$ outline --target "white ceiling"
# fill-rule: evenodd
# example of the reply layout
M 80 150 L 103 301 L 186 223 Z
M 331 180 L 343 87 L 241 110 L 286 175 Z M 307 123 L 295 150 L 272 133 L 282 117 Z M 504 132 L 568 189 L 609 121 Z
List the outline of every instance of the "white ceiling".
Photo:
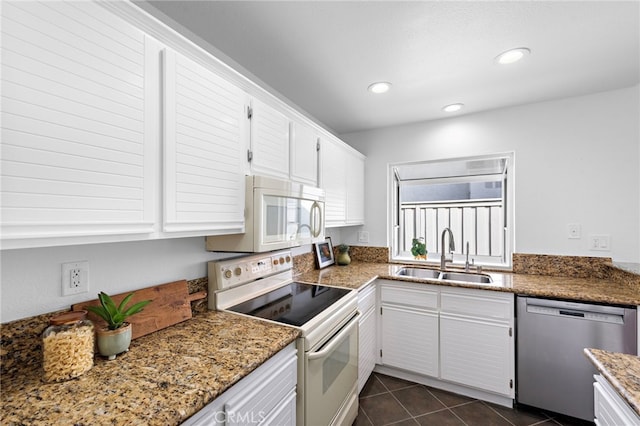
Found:
M 640 1 L 460 1 L 346 1 L 163 1 L 149 3 L 224 53 L 337 133 L 341 133 L 446 117 L 441 108 L 446 104 L 461 102 L 467 106 L 458 115 L 515 105 L 638 85 L 640 78 Z M 494 57 L 505 50 L 522 46 L 530 47 L 532 54 L 520 62 L 509 66 L 496 65 Z M 382 95 L 373 95 L 367 91 L 368 84 L 380 80 L 393 82 L 392 91 Z

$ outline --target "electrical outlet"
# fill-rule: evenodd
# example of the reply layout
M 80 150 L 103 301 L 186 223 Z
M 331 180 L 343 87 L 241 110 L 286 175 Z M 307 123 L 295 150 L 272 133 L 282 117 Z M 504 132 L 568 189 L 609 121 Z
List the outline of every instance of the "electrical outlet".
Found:
M 89 290 L 89 261 L 76 261 L 78 262 L 62 263 L 62 277 L 61 281 L 62 293 L 63 296 L 85 293 Z
M 358 231 L 358 242 L 363 243 L 368 243 L 369 241 L 369 232 L 367 231 Z
M 580 239 L 581 237 L 581 229 L 580 224 L 573 223 L 567 225 L 568 234 L 568 238 L 571 239 Z

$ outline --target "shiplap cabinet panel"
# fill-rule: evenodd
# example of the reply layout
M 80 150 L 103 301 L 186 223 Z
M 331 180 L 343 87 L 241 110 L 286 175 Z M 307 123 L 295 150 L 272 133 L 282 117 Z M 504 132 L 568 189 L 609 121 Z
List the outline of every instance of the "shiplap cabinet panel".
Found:
M 512 394 L 513 378 L 512 366 L 509 361 L 512 350 L 512 340 L 509 334 L 509 325 L 452 316 L 441 314 L 440 319 L 441 338 L 440 342 L 441 358 L 441 378 L 450 381 L 501 394 L 508 395 Z
M 325 214 L 327 227 L 335 227 L 359 225 L 364 223 L 364 209 L 365 157 L 338 139 L 326 137 L 320 137 L 320 185 L 325 191 Z
M 362 316 L 359 318 L 358 339 L 359 346 L 358 373 L 358 393 L 362 390 L 375 366 L 377 357 L 376 353 L 377 349 L 376 316 L 376 285 L 370 285 L 358 293 L 358 309 Z
M 155 217 L 157 120 L 153 121 L 153 107 L 158 101 L 158 68 L 154 42 L 134 27 L 92 2 L 27 2 L 5 1 L 2 6 L 2 182 L 1 193 L 2 235 L 4 248 L 44 245 L 40 239 L 132 234 L 153 233 Z
M 325 223 L 326 227 L 344 226 L 346 222 L 346 199 L 347 193 L 346 174 L 347 160 L 342 146 L 340 141 L 325 138 L 321 138 L 320 152 L 321 160 L 321 186 L 325 191 Z
M 347 177 L 346 180 L 347 184 L 346 215 L 346 223 L 349 225 L 360 225 L 364 224 L 365 215 L 364 204 L 365 172 L 365 157 L 353 154 L 348 157 L 348 166 L 346 170 Z
M 301 122 L 293 121 L 291 125 L 290 168 L 290 176 L 292 180 L 317 187 L 318 179 L 318 133 L 311 127 Z
M 514 298 L 513 294 L 473 289 L 453 288 L 443 288 L 441 292 L 440 335 L 440 369 L 441 379 L 461 384 L 512 398 L 515 394 Z
M 438 295 L 437 287 L 423 285 L 419 286 L 396 284 L 386 284 L 379 281 L 381 309 L 380 315 L 381 333 L 381 359 L 383 365 L 399 368 L 408 371 L 434 377 L 438 377 L 439 367 L 439 332 Z
M 163 231 L 206 231 L 212 234 L 244 231 L 244 180 L 246 160 L 246 119 L 244 114 L 247 97 L 243 91 L 197 63 L 167 48 L 163 53 L 164 87 L 164 212 Z
M 390 306 L 382 304 L 382 364 L 430 376 L 438 376 L 438 314 L 406 307 Z
M 252 109 L 250 134 L 252 159 L 251 160 L 251 170 L 253 174 L 260 174 L 288 179 L 289 175 L 290 131 L 290 122 L 289 118 L 272 106 L 253 97 L 250 104 Z

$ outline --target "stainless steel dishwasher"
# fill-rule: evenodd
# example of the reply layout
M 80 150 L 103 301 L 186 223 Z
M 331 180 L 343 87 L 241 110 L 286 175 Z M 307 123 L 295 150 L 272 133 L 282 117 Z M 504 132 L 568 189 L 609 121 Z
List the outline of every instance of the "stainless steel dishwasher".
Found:
M 594 419 L 593 396 L 593 375 L 597 372 L 582 352 L 584 348 L 595 348 L 630 354 L 637 354 L 637 316 L 636 307 L 610 306 L 517 296 L 517 366 L 516 401 L 520 403 L 591 421 Z

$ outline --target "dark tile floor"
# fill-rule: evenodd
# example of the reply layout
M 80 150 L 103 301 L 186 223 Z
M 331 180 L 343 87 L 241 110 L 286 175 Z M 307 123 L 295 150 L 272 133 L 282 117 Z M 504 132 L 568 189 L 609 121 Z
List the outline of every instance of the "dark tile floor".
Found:
M 462 426 L 530 426 L 534 425 L 555 426 L 581 426 L 593 424 L 588 422 L 551 413 L 536 409 L 519 407 L 510 409 L 474 399 L 380 374 L 373 373 L 360 394 L 359 401 L 359 414 L 353 426 L 405 425 Z

